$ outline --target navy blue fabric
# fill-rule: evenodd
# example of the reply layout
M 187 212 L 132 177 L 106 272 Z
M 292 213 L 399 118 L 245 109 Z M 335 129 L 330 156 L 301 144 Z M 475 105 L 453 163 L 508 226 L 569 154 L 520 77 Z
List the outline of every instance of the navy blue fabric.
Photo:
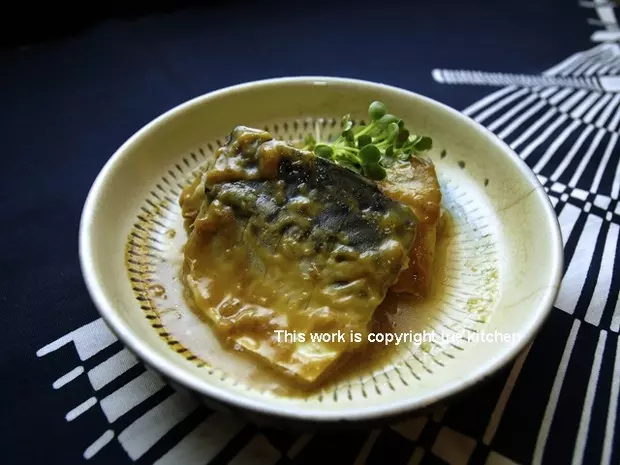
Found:
M 72 37 L 3 52 L 0 58 L 0 92 L 3 111 L 0 142 L 2 162 L 0 192 L 4 200 L 0 238 L 0 326 L 2 330 L 0 399 L 1 463 L 14 464 L 60 463 L 70 465 L 84 462 L 82 454 L 93 440 L 93 431 L 103 434 L 101 412 L 93 408 L 80 417 L 79 427 L 65 420 L 65 414 L 91 395 L 87 377 L 82 376 L 60 390 L 51 389 L 53 381 L 79 363 L 72 348 L 66 345 L 43 363 L 35 355 L 39 348 L 98 316 L 82 282 L 77 253 L 77 231 L 82 205 L 93 180 L 110 155 L 136 130 L 164 111 L 199 94 L 241 82 L 277 76 L 304 75 L 344 76 L 377 81 L 416 91 L 461 110 L 489 93 L 489 88 L 439 85 L 430 77 L 432 68 L 466 68 L 504 72 L 539 73 L 576 52 L 590 47 L 591 28 L 585 22 L 586 13 L 573 2 L 558 0 L 529 0 L 524 2 L 468 1 L 417 2 L 396 0 L 369 4 L 341 2 L 240 2 L 216 9 L 197 9 L 136 19 L 107 21 Z M 517 389 L 548 392 L 570 327 L 569 316 L 554 312 L 533 349 L 536 356 L 523 374 L 532 384 L 520 383 Z M 497 448 L 509 458 L 529 462 L 538 431 L 529 427 L 521 406 L 509 405 L 497 434 Z M 297 463 L 327 463 L 342 448 L 342 463 L 351 463 L 367 436 L 353 432 L 342 439 L 349 446 L 338 447 L 338 440 L 315 437 Z M 480 438 L 493 407 L 482 391 L 471 394 L 482 405 L 479 418 L 465 400 L 450 411 L 444 421 L 469 435 Z M 398 444 L 405 440 L 388 430 L 380 434 L 368 463 L 406 463 L 415 447 Z M 560 416 L 564 425 L 551 433 L 545 459 L 570 459 L 570 450 L 563 451 L 564 444 L 574 442 L 579 414 L 568 409 Z M 579 396 L 584 391 L 597 336 L 584 332 L 579 338 L 586 358 L 566 375 Z M 89 461 L 121 465 L 132 463 L 116 440 Z M 178 439 L 208 414 L 200 409 L 174 431 Z M 485 388 L 495 400 L 508 374 L 503 372 Z M 531 406 L 537 429 L 547 399 L 535 399 Z M 92 367 L 118 349 L 118 342 L 87 362 Z M 268 431 L 284 449 L 294 440 Z M 223 451 L 216 464 L 234 456 L 234 444 Z M 236 440 L 242 447 L 254 433 L 245 429 Z M 149 451 L 138 463 L 152 463 L 159 453 Z M 429 422 L 419 441 L 437 433 Z M 605 423 L 598 423 L 592 430 L 601 435 Z M 604 378 L 610 380 L 610 364 L 606 360 Z M 569 406 L 570 391 L 559 401 Z M 440 460 L 427 454 L 424 464 Z M 601 446 L 590 455 L 598 460 Z M 170 394 L 166 389 L 156 394 L 162 398 Z M 505 424 L 519 425 L 506 432 Z M 117 384 L 105 388 L 112 392 Z

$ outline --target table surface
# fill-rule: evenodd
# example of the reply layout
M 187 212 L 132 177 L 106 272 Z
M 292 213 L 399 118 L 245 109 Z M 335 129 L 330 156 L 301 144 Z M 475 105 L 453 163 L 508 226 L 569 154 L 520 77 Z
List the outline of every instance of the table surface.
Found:
M 469 69 L 508 73 L 567 75 L 620 74 L 620 50 L 617 44 L 596 44 L 589 38 L 597 29 L 587 19 L 614 20 L 613 10 L 584 8 L 561 0 L 531 0 L 523 2 L 455 1 L 435 2 L 393 2 L 368 4 L 263 1 L 260 6 L 235 5 L 105 22 L 74 36 L 1 53 L 0 93 L 3 104 L 1 194 L 7 200 L 0 240 L 4 247 L 0 260 L 0 323 L 5 332 L 0 360 L 4 376 L 0 388 L 3 463 L 122 464 L 285 464 L 336 463 L 403 464 L 620 463 L 620 449 L 613 446 L 618 430 L 620 287 L 619 230 L 620 151 L 619 147 L 620 95 L 563 88 L 528 88 L 446 84 L 433 80 L 432 69 Z M 488 127 L 514 147 L 542 180 L 558 213 L 565 244 L 565 278 L 553 312 L 529 350 L 480 389 L 436 414 L 380 430 L 308 435 L 262 429 L 214 412 L 176 393 L 139 364 L 102 324 L 83 284 L 77 256 L 77 228 L 83 202 L 97 172 L 120 144 L 149 120 L 187 99 L 234 83 L 287 75 L 347 76 L 383 82 L 427 95 L 460 110 Z

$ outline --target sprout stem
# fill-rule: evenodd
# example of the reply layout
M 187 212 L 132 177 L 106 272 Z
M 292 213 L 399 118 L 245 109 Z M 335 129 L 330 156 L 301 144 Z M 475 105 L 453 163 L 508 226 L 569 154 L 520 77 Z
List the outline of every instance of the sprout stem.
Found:
M 343 130 L 335 140 L 330 143 L 322 141 L 318 146 L 316 140 L 306 141 L 304 149 L 313 151 L 317 155 L 330 160 L 342 166 L 373 180 L 383 180 L 387 174 L 384 166 L 390 166 L 394 163 L 410 163 L 411 157 L 415 156 L 432 148 L 432 141 L 429 137 L 412 134 L 405 126 L 404 121 L 388 113 L 386 107 L 382 102 L 374 101 L 369 105 L 368 112 L 370 119 L 370 124 L 354 127 L 348 114 L 342 118 Z

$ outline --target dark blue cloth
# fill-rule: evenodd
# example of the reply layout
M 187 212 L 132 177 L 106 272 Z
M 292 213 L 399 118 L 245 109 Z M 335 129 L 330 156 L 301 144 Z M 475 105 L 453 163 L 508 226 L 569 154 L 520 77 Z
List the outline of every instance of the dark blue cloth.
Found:
M 111 426 L 97 406 L 70 422 L 64 416 L 92 395 L 92 386 L 84 373 L 60 389 L 53 389 L 52 382 L 81 364 L 71 343 L 42 358 L 36 356 L 38 349 L 99 317 L 83 285 L 77 254 L 78 221 L 88 189 L 106 160 L 136 130 L 169 108 L 200 94 L 237 83 L 271 77 L 299 75 L 345 76 L 377 81 L 416 91 L 461 110 L 496 89 L 486 87 L 441 85 L 431 79 L 434 67 L 538 74 L 579 51 L 592 47 L 589 37 L 593 30 L 585 21 L 592 14 L 572 2 L 549 0 L 510 2 L 449 0 L 442 2 L 399 1 L 350 4 L 346 2 L 235 2 L 213 9 L 204 8 L 126 20 L 108 20 L 75 36 L 2 52 L 0 59 L 0 89 L 3 113 L 1 145 L 2 169 L 3 226 L 0 231 L 0 325 L 4 332 L 0 362 L 2 464 L 83 463 L 85 449 L 108 429 L 118 432 L 172 393 L 165 387 Z M 368 464 L 406 464 L 418 446 L 423 449 L 422 464 L 447 463 L 431 451 L 444 426 L 476 441 L 468 463 L 482 463 L 495 451 L 520 464 L 532 461 L 540 424 L 575 316 L 556 309 L 540 334 L 515 385 L 491 446 L 481 443 L 487 424 L 511 368 L 507 367 L 486 386 L 449 408 L 441 421 L 429 420 L 417 440 L 411 440 L 391 429 L 381 431 L 368 456 Z M 577 338 L 544 455 L 545 463 L 567 463 L 571 458 L 600 329 L 583 323 Z M 368 430 L 336 436 L 316 434 L 294 459 L 285 458 L 297 435 L 266 430 L 261 432 L 282 455 L 278 463 L 352 463 L 369 436 Z M 584 463 L 598 463 L 601 459 L 618 331 L 608 331 L 599 383 L 602 387 L 594 402 Z M 138 463 L 153 463 L 211 413 L 201 406 L 138 459 Z M 260 431 L 247 425 L 218 454 L 213 463 L 227 463 Z M 89 460 L 93 463 L 123 465 L 133 461 L 115 439 Z M 87 371 L 121 350 L 116 341 L 83 363 Z M 104 397 L 143 372 L 138 364 L 102 390 Z M 603 321 L 607 326 L 617 297 L 617 273 Z M 577 238 L 567 244 L 568 253 L 575 254 Z M 610 464 L 620 461 L 617 449 Z M 582 231 L 585 219 L 574 227 Z M 612 175 L 602 184 L 611 185 Z M 602 255 L 602 245 L 594 255 Z

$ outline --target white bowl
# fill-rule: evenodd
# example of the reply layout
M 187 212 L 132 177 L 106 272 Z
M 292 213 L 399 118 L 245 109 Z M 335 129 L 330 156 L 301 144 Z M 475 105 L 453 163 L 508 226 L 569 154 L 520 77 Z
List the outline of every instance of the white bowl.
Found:
M 494 135 L 457 111 L 428 98 L 398 88 L 352 79 L 317 77 L 299 77 L 266 80 L 239 85 L 203 95 L 173 108 L 138 131 L 110 158 L 94 182 L 84 207 L 80 227 L 79 249 L 83 275 L 93 301 L 111 330 L 146 364 L 175 385 L 200 395 L 210 405 L 240 411 L 251 417 L 314 423 L 358 423 L 416 413 L 472 387 L 512 360 L 531 341 L 549 313 L 559 288 L 563 266 L 562 242 L 556 215 L 540 183 L 524 162 Z M 436 344 L 401 344 L 385 364 L 357 378 L 334 384 L 306 398 L 282 396 L 257 388 L 244 372 L 253 365 L 229 354 L 219 365 L 209 366 L 210 357 L 221 350 L 208 325 L 200 325 L 183 300 L 177 272 L 181 263 L 180 249 L 185 238 L 177 201 L 180 189 L 190 181 L 192 171 L 210 156 L 235 125 L 266 127 L 278 137 L 300 136 L 312 129 L 315 122 L 327 133 L 343 114 L 352 113 L 353 118 L 364 119 L 368 102 L 381 99 L 391 112 L 404 119 L 411 130 L 433 137 L 434 147 L 429 155 L 436 165 L 446 207 L 455 221 L 445 245 L 448 260 L 441 279 L 444 292 L 416 310 L 416 329 L 458 334 L 485 334 L 486 341 L 441 341 Z M 164 297 L 149 292 L 155 282 L 167 289 Z M 518 337 L 506 342 L 507 335 Z

